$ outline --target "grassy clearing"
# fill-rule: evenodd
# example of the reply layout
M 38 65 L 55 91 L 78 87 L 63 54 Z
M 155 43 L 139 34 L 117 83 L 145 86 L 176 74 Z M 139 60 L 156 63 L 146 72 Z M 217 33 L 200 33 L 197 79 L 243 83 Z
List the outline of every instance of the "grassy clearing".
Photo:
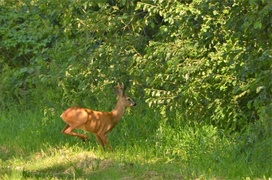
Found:
M 45 178 L 52 179 L 50 178 L 63 179 L 85 179 L 89 178 L 94 179 L 119 179 L 123 178 L 134 179 L 161 178 L 171 178 L 176 177 L 181 178 L 179 167 L 174 164 L 164 165 L 160 163 L 151 161 L 143 163 L 142 158 L 139 156 L 133 159 L 127 155 L 120 154 L 120 152 L 108 153 L 103 153 L 99 152 L 95 154 L 93 150 L 87 151 L 77 147 L 64 147 L 60 148 L 51 148 L 47 149 L 47 152 L 42 152 L 34 153 L 31 157 L 13 159 L 6 163 L 12 166 L 6 166 L 5 172 L 6 174 L 1 178 L 8 178 L 16 176 L 23 179 L 34 178 Z
M 271 178 L 272 167 L 271 166 L 271 146 L 272 138 L 267 138 L 264 140 L 251 142 L 252 137 L 243 136 L 244 139 L 239 140 L 237 135 L 226 136 L 225 133 L 212 126 L 206 126 L 178 124 L 170 125 L 165 121 L 159 121 L 157 117 L 152 114 L 147 114 L 140 118 L 132 115 L 128 113 L 117 127 L 109 134 L 109 140 L 114 148 L 114 152 L 103 152 L 98 146 L 94 137 L 90 135 L 92 141 L 84 143 L 75 138 L 63 135 L 59 132 L 65 125 L 58 116 L 58 111 L 51 109 L 44 111 L 30 111 L 26 110 L 22 112 L 16 108 L 7 112 L 2 112 L 0 116 L 1 127 L 0 146 L 0 179 L 198 179 L 267 179 Z

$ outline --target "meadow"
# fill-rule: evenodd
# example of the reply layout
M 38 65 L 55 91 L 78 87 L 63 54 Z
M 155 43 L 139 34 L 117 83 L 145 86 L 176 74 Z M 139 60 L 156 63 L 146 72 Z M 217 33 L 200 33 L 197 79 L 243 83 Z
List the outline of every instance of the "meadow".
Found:
M 159 121 L 160 116 L 150 112 L 140 115 L 133 114 L 133 108 L 128 112 L 117 126 L 108 136 L 110 142 L 113 147 L 114 152 L 104 151 L 98 145 L 94 137 L 90 134 L 91 141 L 83 142 L 76 138 L 64 135 L 60 132 L 65 123 L 58 117 L 62 110 L 49 109 L 45 111 L 20 109 L 16 107 L 7 111 L 2 111 L 0 117 L 1 126 L 0 147 L 0 179 L 7 179 L 267 179 L 271 179 L 271 142 L 272 138 L 258 142 L 250 142 L 254 137 L 239 136 L 235 134 L 229 135 L 213 126 L 202 126 L 195 124 L 189 125 L 182 121 L 172 127 L 165 121 Z

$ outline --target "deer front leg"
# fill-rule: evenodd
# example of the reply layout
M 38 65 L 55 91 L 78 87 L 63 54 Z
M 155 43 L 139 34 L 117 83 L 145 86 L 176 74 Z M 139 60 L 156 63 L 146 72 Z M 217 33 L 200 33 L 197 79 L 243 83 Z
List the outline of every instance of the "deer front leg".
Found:
M 104 142 L 103 141 L 100 137 L 99 135 L 95 135 L 96 138 L 99 144 L 103 149 L 104 150 L 105 150 L 104 146 Z
M 109 151 L 113 151 L 111 146 L 110 145 L 106 136 L 107 135 L 100 134 L 102 135 L 99 135 L 100 139 L 104 142 L 102 143 L 107 145 L 106 146 L 111 150 Z

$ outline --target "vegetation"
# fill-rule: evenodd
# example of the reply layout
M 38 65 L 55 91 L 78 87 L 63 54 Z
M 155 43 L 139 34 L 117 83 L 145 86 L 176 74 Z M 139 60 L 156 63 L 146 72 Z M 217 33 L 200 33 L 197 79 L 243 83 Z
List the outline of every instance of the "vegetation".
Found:
M 7 179 L 128 179 L 257 179 L 270 179 L 272 172 L 272 98 L 272 23 L 272 3 L 268 0 L 230 0 L 226 1 L 204 0 L 104 0 L 82 1 L 24 0 L 20 1 L 4 0 L 0 2 L 0 124 L 0 179 Z M 120 123 L 108 137 L 115 152 L 103 152 L 97 145 L 95 140 L 84 143 L 60 133 L 64 125 L 59 116 L 65 108 L 75 105 L 108 111 L 114 107 L 115 99 L 112 87 L 118 82 L 124 82 L 128 93 L 137 103 L 136 107 L 128 111 Z

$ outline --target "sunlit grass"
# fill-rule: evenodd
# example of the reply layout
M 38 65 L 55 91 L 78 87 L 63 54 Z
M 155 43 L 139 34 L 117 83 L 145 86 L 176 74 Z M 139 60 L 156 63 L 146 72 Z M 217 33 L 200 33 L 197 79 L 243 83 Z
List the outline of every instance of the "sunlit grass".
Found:
M 137 156 L 133 156 L 127 152 L 106 152 L 91 150 L 87 151 L 76 146 L 72 147 L 53 147 L 46 149 L 46 152 L 42 151 L 34 153 L 28 157 L 21 157 L 13 158 L 5 162 L 6 166 L 2 166 L 2 174 L 1 178 L 18 177 L 27 179 L 30 178 L 55 178 L 59 179 L 66 178 L 90 178 L 95 179 L 108 178 L 112 179 L 125 177 L 133 179 L 143 177 L 143 178 L 154 177 L 182 177 L 179 173 L 179 166 L 176 167 L 177 164 L 164 164 L 155 159 L 144 159 L 143 154 L 138 154 Z M 166 168 L 169 171 L 165 172 Z
M 182 122 L 173 126 L 168 125 L 166 121 L 159 121 L 158 118 L 150 113 L 143 117 L 135 116 L 128 114 L 109 135 L 109 140 L 114 149 L 114 152 L 104 151 L 98 146 L 94 137 L 90 133 L 91 141 L 85 143 L 76 138 L 64 135 L 60 132 L 64 124 L 55 112 L 50 113 L 42 111 L 24 111 L 23 113 L 17 109 L 12 110 L 12 111 L 0 114 L 1 127 L 0 146 L 0 179 L 197 179 L 236 179 L 255 178 L 268 179 L 271 175 L 271 167 L 269 162 L 272 158 L 270 153 L 272 139 L 244 145 L 238 141 L 236 135 L 227 135 L 216 127 L 204 125 L 188 125 Z

